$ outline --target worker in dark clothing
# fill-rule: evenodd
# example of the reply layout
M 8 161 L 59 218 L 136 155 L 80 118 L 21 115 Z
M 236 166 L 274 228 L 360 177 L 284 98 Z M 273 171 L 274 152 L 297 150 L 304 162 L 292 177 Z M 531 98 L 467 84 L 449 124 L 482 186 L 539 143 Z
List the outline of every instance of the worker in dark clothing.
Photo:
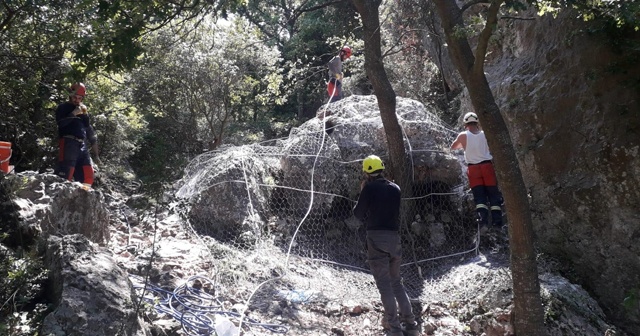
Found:
M 55 170 L 55 174 L 70 181 L 74 179 L 82 184 L 86 187 L 91 187 L 94 181 L 94 172 L 91 159 L 88 148 L 91 147 L 97 159 L 100 152 L 97 145 L 97 138 L 94 130 L 90 123 L 90 119 L 86 107 L 82 102 L 86 93 L 86 89 L 83 83 L 76 83 L 71 86 L 69 96 L 69 101 L 63 103 L 58 106 L 55 113 L 58 127 L 59 147 L 58 163 Z
M 401 194 L 399 186 L 385 178 L 382 174 L 385 166 L 379 156 L 371 155 L 363 160 L 363 171 L 368 175 L 361 185 L 361 192 L 357 203 L 353 211 L 354 216 L 366 224 L 367 261 L 379 291 L 384 309 L 385 326 L 389 328 L 389 336 L 403 336 L 403 323 L 406 334 L 412 336 L 419 335 L 420 331 L 415 319 L 408 296 L 403 285 L 400 273 L 402 254 L 401 243 L 399 233 L 399 221 Z
M 343 68 L 342 63 L 347 59 L 351 57 L 352 52 L 350 47 L 346 46 L 340 50 L 339 54 L 331 59 L 328 64 L 329 81 L 327 84 L 327 88 L 328 94 L 330 98 L 329 102 L 334 102 L 339 100 L 343 98 L 342 90 Z

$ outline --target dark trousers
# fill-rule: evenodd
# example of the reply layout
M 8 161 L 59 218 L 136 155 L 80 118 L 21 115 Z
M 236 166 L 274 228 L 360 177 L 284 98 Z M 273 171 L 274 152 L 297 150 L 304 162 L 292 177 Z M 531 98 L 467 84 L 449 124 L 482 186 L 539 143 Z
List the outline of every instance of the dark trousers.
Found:
M 59 149 L 58 162 L 54 173 L 59 176 L 70 181 L 75 180 L 82 183 L 92 184 L 94 179 L 94 172 L 91 164 L 91 160 L 89 152 L 83 141 L 79 141 L 75 139 L 67 138 L 59 138 Z
M 403 285 L 400 273 L 400 268 L 402 256 L 402 252 L 399 234 L 397 231 L 376 231 L 372 230 L 367 232 L 367 261 L 376 283 L 378 289 L 381 296 L 381 300 L 385 311 L 384 315 L 393 333 L 401 331 L 400 319 L 397 314 L 399 309 L 401 320 L 406 323 L 413 324 L 415 319 L 408 296 Z

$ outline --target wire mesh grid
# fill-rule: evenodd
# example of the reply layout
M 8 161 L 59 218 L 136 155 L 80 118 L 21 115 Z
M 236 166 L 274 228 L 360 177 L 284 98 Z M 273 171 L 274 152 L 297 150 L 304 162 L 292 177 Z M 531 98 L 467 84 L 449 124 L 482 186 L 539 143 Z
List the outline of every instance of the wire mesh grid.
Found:
M 305 300 L 320 297 L 336 300 L 374 300 L 379 297 L 366 263 L 365 228 L 352 214 L 360 188 L 362 158 L 372 153 L 386 159 L 386 139 L 375 97 L 353 96 L 322 107 L 315 118 L 292 130 L 289 137 L 240 147 L 227 147 L 198 156 L 186 169 L 177 196 L 191 200 L 188 221 L 197 234 L 210 237 L 213 261 L 217 280 L 227 287 L 243 287 L 250 305 L 257 305 L 284 292 L 305 293 Z M 399 97 L 397 104 L 397 116 L 402 129 L 410 165 L 410 190 L 404 190 L 401 214 L 401 231 L 404 264 L 402 270 L 405 285 L 412 297 L 435 300 L 442 300 L 447 294 L 428 289 L 438 275 L 437 269 L 454 257 L 474 256 L 477 249 L 477 229 L 473 220 L 471 200 L 465 191 L 466 178 L 461 169 L 461 158 L 448 152 L 448 147 L 456 134 L 420 103 Z

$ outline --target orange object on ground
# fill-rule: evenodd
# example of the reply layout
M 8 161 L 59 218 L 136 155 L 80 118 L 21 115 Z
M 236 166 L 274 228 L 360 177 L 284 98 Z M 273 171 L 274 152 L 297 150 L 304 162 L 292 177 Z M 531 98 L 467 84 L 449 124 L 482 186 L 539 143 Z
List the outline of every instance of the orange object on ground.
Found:
M 0 141 L 0 171 L 4 172 L 5 173 L 9 173 L 9 161 L 12 153 L 11 146 L 11 142 L 4 142 Z

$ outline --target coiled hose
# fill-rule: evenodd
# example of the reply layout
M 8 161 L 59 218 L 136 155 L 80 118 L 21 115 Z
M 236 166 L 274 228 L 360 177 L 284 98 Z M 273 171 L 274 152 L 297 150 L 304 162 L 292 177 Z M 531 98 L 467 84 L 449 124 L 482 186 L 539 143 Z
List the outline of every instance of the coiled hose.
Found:
M 141 277 L 134 275 L 130 275 L 130 279 L 133 283 L 137 295 L 141 296 L 143 301 L 151 305 L 158 313 L 169 315 L 181 323 L 183 331 L 188 335 L 198 336 L 203 335 L 211 335 L 216 333 L 212 314 L 219 314 L 231 318 L 242 318 L 241 313 L 221 310 L 222 305 L 218 303 L 215 297 L 201 289 L 189 284 L 197 282 L 203 285 L 197 287 L 205 287 L 205 282 L 213 286 L 213 281 L 203 276 L 192 276 L 184 283 L 171 291 L 166 290 L 149 283 L 145 284 Z M 244 316 L 244 323 L 263 328 L 274 333 L 284 334 L 288 332 L 288 328 L 281 325 L 262 323 L 254 319 Z

